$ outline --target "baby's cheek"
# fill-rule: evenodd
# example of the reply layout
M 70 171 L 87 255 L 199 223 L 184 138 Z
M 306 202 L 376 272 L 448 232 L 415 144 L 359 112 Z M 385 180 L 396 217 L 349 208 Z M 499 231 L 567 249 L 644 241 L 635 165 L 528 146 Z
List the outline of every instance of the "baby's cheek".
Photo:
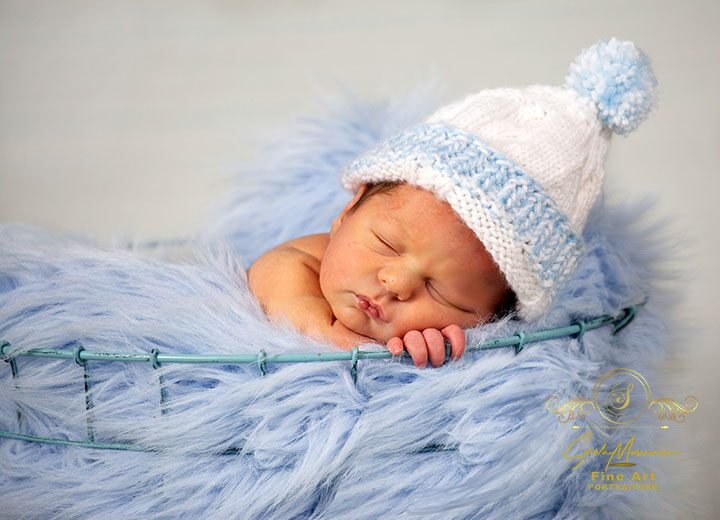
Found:
M 332 256 L 327 256 L 323 258 L 320 266 L 319 281 L 321 290 L 326 298 L 330 297 L 333 293 L 339 289 L 339 285 L 341 285 L 343 276 L 342 269 L 340 268 L 341 264 L 335 260 Z
M 349 277 L 356 271 L 358 262 L 357 255 L 350 246 L 338 250 L 335 248 L 328 248 L 321 262 L 320 277 L 321 283 L 331 284 L 335 286 L 344 282 L 347 283 Z

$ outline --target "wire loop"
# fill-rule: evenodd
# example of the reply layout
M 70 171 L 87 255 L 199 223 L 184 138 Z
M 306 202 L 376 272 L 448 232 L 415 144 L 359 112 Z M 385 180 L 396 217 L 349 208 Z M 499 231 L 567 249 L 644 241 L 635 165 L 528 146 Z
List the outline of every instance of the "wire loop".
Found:
M 150 362 L 153 369 L 157 369 L 160 368 L 160 363 L 159 363 L 157 358 L 159 353 L 159 349 L 158 348 L 154 348 L 150 350 L 149 362 Z
M 625 309 L 626 313 L 618 322 L 614 324 L 612 333 L 616 334 L 630 323 L 635 317 L 637 313 L 637 306 L 630 306 Z
M 515 349 L 515 354 L 517 355 L 523 350 L 525 342 L 526 336 L 525 332 L 519 331 L 512 336 L 517 336 L 519 339 L 519 343 L 514 347 Z
M 578 326 L 579 328 L 579 332 L 575 334 L 575 339 L 580 340 L 581 340 L 585 333 L 586 329 L 586 322 L 581 319 L 577 319 L 573 324 Z
M 85 350 L 85 348 L 80 344 L 78 344 L 73 350 L 74 356 L 74 360 L 79 366 L 84 367 L 86 362 L 80 358 L 80 353 Z
M 258 366 L 261 372 L 261 377 L 265 377 L 267 373 L 266 367 L 266 363 L 265 361 L 267 357 L 266 353 L 264 350 L 260 350 L 258 354 L 257 359 Z
M 445 358 L 444 362 L 448 362 L 451 358 L 451 352 L 452 346 L 449 340 L 445 339 L 444 341 L 445 351 Z
M 354 383 L 357 383 L 357 366 L 359 355 L 359 346 L 354 346 L 352 352 L 352 356 L 351 360 L 352 364 L 351 369 L 351 375 Z

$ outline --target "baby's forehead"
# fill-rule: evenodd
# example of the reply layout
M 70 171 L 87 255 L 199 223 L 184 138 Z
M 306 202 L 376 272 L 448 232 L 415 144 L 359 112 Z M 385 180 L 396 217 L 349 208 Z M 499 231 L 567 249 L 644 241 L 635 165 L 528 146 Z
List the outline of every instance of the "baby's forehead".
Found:
M 463 222 L 447 201 L 441 199 L 433 193 L 421 188 L 407 184 L 401 184 L 392 190 L 375 195 L 371 199 L 379 210 L 385 212 L 389 217 L 395 215 L 406 218 L 410 226 L 419 217 L 430 217 L 434 220 L 439 221 L 443 220 L 461 223 Z
M 383 219 L 408 236 L 420 239 L 429 234 L 438 239 L 447 239 L 453 244 L 461 245 L 463 249 L 470 248 L 474 250 L 486 250 L 477 236 L 465 223 L 446 201 L 438 199 L 434 194 L 422 189 L 411 186 L 404 185 L 397 197 L 386 197 L 385 206 L 378 208 Z
M 489 255 L 484 245 L 474 233 L 454 215 L 445 213 L 434 214 L 429 213 L 419 218 L 403 218 L 403 215 L 386 214 L 378 228 L 388 235 L 382 238 L 395 242 L 394 246 L 398 246 L 405 250 L 420 253 L 425 257 L 429 258 L 444 270 L 464 272 L 469 275 L 486 269 L 486 260 Z

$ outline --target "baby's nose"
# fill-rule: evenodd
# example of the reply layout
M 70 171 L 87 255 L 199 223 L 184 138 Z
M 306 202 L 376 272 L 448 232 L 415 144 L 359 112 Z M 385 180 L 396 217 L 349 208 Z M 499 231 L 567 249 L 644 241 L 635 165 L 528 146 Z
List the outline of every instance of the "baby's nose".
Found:
M 378 276 L 380 284 L 389 292 L 395 294 L 398 300 L 405 301 L 410 298 L 420 285 L 421 277 L 411 269 L 407 268 L 396 268 L 387 268 L 380 271 Z

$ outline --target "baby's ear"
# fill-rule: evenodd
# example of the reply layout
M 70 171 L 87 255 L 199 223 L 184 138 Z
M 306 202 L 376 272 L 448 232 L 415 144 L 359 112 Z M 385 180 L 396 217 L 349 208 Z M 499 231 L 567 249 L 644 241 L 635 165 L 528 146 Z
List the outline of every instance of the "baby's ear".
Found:
M 330 233 L 333 234 L 340 225 L 345 219 L 349 213 L 352 208 L 356 205 L 362 196 L 367 190 L 369 185 L 367 184 L 362 184 L 352 199 L 348 203 L 337 217 L 333 220 Z

